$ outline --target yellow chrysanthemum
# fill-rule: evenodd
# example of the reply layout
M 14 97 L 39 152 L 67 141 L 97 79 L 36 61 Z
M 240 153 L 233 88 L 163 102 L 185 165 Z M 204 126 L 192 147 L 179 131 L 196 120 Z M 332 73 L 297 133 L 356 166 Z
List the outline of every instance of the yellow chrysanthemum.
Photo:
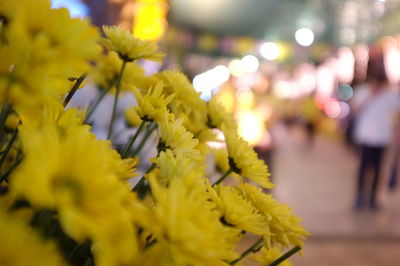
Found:
M 210 152 L 210 149 L 209 142 L 216 141 L 217 141 L 217 137 L 213 130 L 209 128 L 204 128 L 199 132 L 194 135 L 195 138 L 199 140 L 199 144 L 196 146 L 196 150 L 197 148 L 205 158 Z
M 162 265 L 228 265 L 227 262 L 234 260 L 239 255 L 233 250 L 237 241 L 238 231 L 222 225 L 219 221 L 218 215 L 214 212 L 210 211 L 204 203 L 203 198 L 187 189 L 184 178 L 174 178 L 169 182 L 168 187 L 161 187 L 154 178 L 150 176 L 151 191 L 154 198 L 154 205 L 147 214 L 149 216 L 146 220 L 141 210 L 142 217 L 138 217 L 139 222 L 141 227 L 152 233 L 157 240 L 151 254 L 158 254 L 161 256 L 160 252 L 164 253 L 162 257 L 173 261 L 160 264 Z M 151 259 L 148 255 L 144 261 L 153 261 L 158 259 Z
M 115 51 L 120 57 L 122 59 L 129 62 L 134 60 L 141 59 L 145 59 L 158 62 L 161 62 L 161 60 L 164 56 L 164 54 L 158 52 L 158 48 L 156 43 L 151 41 L 141 40 L 134 37 L 130 32 L 118 27 L 114 26 L 103 26 L 103 31 L 107 38 L 102 41 L 105 46 L 110 50 Z
M 231 169 L 236 173 L 257 183 L 265 188 L 272 188 L 273 184 L 269 180 L 270 173 L 268 172 L 268 168 L 264 161 L 260 160 L 257 155 L 255 151 L 251 148 L 245 140 L 238 136 L 237 132 L 233 129 L 226 128 L 223 124 L 222 128 L 224 135 L 229 157 L 229 164 Z
M 1 248 L 0 257 L 0 264 L 10 266 L 23 266 L 28 265 L 39 266 L 46 266 L 67 265 L 64 261 L 61 255 L 54 244 L 50 242 L 46 242 L 29 227 L 20 220 L 7 214 L 4 209 L 0 206 L 0 244 Z
M 25 157 L 18 169 L 10 178 L 10 192 L 17 197 L 25 198 L 35 208 L 53 209 L 57 211 L 62 228 L 70 237 L 80 242 L 88 238 L 93 242 L 92 250 L 95 256 L 96 264 L 103 265 L 128 264 L 133 262 L 137 254 L 137 249 L 133 226 L 127 213 L 122 207 L 122 203 L 129 191 L 128 185 L 121 182 L 118 175 L 124 173 L 125 169 L 116 169 L 115 154 L 110 154 L 109 142 L 100 141 L 84 127 L 79 126 L 71 128 L 66 132 L 55 126 L 49 125 L 38 130 L 21 127 L 20 131 Z M 30 187 L 26 184 L 35 184 Z
M 5 101 L 9 102 L 16 106 L 36 105 L 50 101 L 58 101 L 63 95 L 69 91 L 73 83 L 67 79 L 73 77 L 78 77 L 89 69 L 89 61 L 97 57 L 100 52 L 100 47 L 97 43 L 98 37 L 98 32 L 95 27 L 91 26 L 87 20 L 71 19 L 66 9 L 50 9 L 50 1 L 46 0 L 32 1 L 28 0 L 14 1 L 0 0 L 0 13 L 8 21 L 1 28 L 3 38 L 0 42 L 0 99 L 1 103 Z
M 74 127 L 78 125 L 82 125 L 85 116 L 85 112 L 74 108 L 70 108 L 64 111 L 64 107 L 59 103 L 48 104 L 48 105 L 32 107 L 27 106 L 23 106 L 16 108 L 22 123 L 25 127 L 33 128 L 37 128 L 42 127 L 48 125 L 53 125 L 55 124 L 64 129 L 66 129 L 70 127 Z
M 140 262 L 140 265 L 146 265 L 171 266 L 186 265 L 184 264 L 178 264 L 176 260 L 172 257 L 173 255 L 170 246 L 165 242 L 156 242 L 156 243 L 145 250 Z
M 159 82 L 152 88 L 148 90 L 146 94 L 142 95 L 142 93 L 134 87 L 132 87 L 132 91 L 134 92 L 138 105 L 134 107 L 136 112 L 142 120 L 149 121 L 160 121 L 163 115 L 168 112 L 167 104 L 173 99 L 174 95 L 170 95 L 166 98 L 162 93 L 162 84 L 163 83 Z
M 110 51 L 106 54 L 101 56 L 97 62 L 93 69 L 90 73 L 90 76 L 95 83 L 97 85 L 101 88 L 106 89 L 114 86 L 117 78 L 121 69 L 122 61 L 115 52 Z M 134 62 L 126 65 L 125 67 L 121 82 L 121 91 L 129 90 L 132 85 L 137 87 L 142 88 L 146 87 L 146 79 L 144 71 L 139 65 Z
M 13 130 L 17 128 L 20 122 L 20 119 L 18 115 L 14 113 L 11 113 L 7 118 L 5 124 L 5 125 L 8 129 Z
M 139 157 L 122 159 L 120 155 L 117 151 L 112 149 L 111 144 L 110 142 L 105 142 L 108 143 L 110 160 L 109 159 L 110 165 L 110 169 L 114 169 L 114 174 L 121 179 L 127 179 L 132 178 L 137 176 L 136 169 L 137 164 L 138 166 L 139 158 L 137 158 Z
M 198 163 L 202 163 L 203 159 L 198 150 L 194 149 L 198 143 L 198 140 L 193 138 L 193 134 L 187 131 L 185 127 L 182 124 L 183 120 L 179 119 L 175 120 L 173 115 L 166 113 L 164 113 L 161 120 L 158 123 L 159 134 L 160 138 L 158 146 L 159 152 L 170 148 L 175 155 L 180 153 L 197 162 Z
M 163 89 L 165 95 L 176 95 L 168 105 L 171 110 L 177 118 L 184 118 L 183 124 L 188 130 L 194 134 L 198 135 L 199 133 L 207 128 L 206 121 L 207 123 L 207 109 L 206 102 L 200 98 L 200 93 L 196 92 L 193 86 L 185 75 L 177 71 L 170 71 L 166 70 L 154 75 L 162 81 L 164 85 Z
M 129 126 L 135 127 L 139 126 L 142 121 L 138 114 L 137 114 L 135 106 L 134 106 L 127 108 L 124 112 L 124 116 L 126 121 Z
M 224 223 L 244 231 L 253 233 L 259 235 L 263 235 L 268 233 L 268 228 L 265 217 L 259 213 L 259 211 L 248 200 L 243 197 L 237 188 L 229 186 L 215 185 L 214 187 L 208 186 L 208 190 L 212 201 L 216 203 L 217 209 Z
M 303 247 L 303 241 L 309 234 L 300 224 L 300 219 L 292 213 L 291 209 L 287 205 L 278 203 L 271 195 L 263 193 L 261 189 L 253 185 L 244 182 L 240 187 L 241 192 L 245 198 L 251 202 L 267 219 L 270 233 L 267 237 L 266 241 L 269 248 L 276 243 L 278 243 L 285 247 L 290 245 Z
M 208 108 L 208 123 L 209 127 L 213 128 L 217 128 L 221 129 L 223 124 L 228 128 L 231 129 L 236 129 L 236 125 L 234 120 L 232 114 L 228 113 L 225 108 L 222 104 L 218 102 L 217 97 L 212 97 L 207 106 Z
M 277 259 L 282 255 L 282 253 L 279 249 L 275 248 L 273 248 L 268 250 L 264 247 L 262 247 L 261 250 L 252 256 L 252 259 L 257 262 L 261 264 L 259 265 L 268 265 L 275 261 Z M 285 260 L 278 265 L 283 266 L 292 266 L 292 265 L 289 260 Z
M 201 194 L 205 202 L 209 196 L 207 192 L 206 182 L 205 182 L 203 165 L 200 165 L 193 160 L 181 153 L 174 155 L 171 150 L 168 150 L 160 152 L 159 157 L 154 160 L 157 165 L 159 169 L 159 181 L 161 185 L 168 186 L 168 183 L 173 179 L 177 178 L 182 179 L 188 191 L 194 192 L 198 194 L 199 197 Z
M 216 149 L 214 148 L 210 150 L 214 158 L 215 164 L 216 167 L 218 171 L 222 173 L 226 173 L 229 169 L 230 168 L 228 158 L 228 154 L 226 150 L 227 149 Z M 241 177 L 237 174 L 233 172 L 229 175 L 236 178 L 240 178 Z

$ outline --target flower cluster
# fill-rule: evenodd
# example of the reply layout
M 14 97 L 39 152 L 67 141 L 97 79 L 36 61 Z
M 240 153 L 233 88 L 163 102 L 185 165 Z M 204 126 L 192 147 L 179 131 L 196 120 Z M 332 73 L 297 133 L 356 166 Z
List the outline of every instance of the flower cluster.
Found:
M 163 56 L 155 43 L 137 39 L 129 32 L 113 26 L 103 26 L 104 39 L 87 20 L 71 19 L 65 9 L 51 10 L 49 0 L 0 0 L 0 240 L 1 244 L 0 261 L 6 265 L 224 265 L 239 263 L 248 253 L 256 253 L 255 258 L 262 263 L 274 263 L 290 247 L 300 249 L 308 233 L 288 207 L 277 202 L 266 190 L 274 187 L 269 179 L 268 168 L 247 143 L 237 135 L 234 120 L 214 98 L 208 103 L 201 99 L 185 76 L 180 72 L 166 70 L 147 77 L 137 60 L 151 60 L 160 62 Z M 113 145 L 114 123 L 120 90 L 131 92 L 136 99 L 135 105 L 124 112 L 128 127 L 136 129 L 125 145 Z M 115 95 L 107 140 L 98 139 L 87 122 L 106 93 Z M 66 107 L 76 90 L 80 89 L 86 76 L 99 88 L 99 96 L 84 110 Z M 245 234 L 258 236 L 259 240 L 241 255 L 237 250 Z M 214 182 L 206 168 L 211 156 L 219 166 L 221 177 Z M 156 152 L 149 154 L 151 166 L 147 169 L 142 169 L 147 164 L 137 155 L 147 153 L 143 148 L 153 140 Z M 209 141 L 216 141 L 218 130 L 225 136 L 226 149 L 216 150 L 209 147 Z M 238 182 L 228 182 L 231 176 L 235 176 Z

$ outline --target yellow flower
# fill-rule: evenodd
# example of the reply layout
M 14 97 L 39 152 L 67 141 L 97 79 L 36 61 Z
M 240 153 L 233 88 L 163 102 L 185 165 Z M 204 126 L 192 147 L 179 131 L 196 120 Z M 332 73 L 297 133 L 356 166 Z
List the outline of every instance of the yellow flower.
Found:
M 17 128 L 19 124 L 20 120 L 17 114 L 13 113 L 9 115 L 6 120 L 5 124 L 8 129 L 13 130 Z
M 176 95 L 168 105 L 171 110 L 177 118 L 184 118 L 183 124 L 188 130 L 194 134 L 198 134 L 207 128 L 206 121 L 207 123 L 207 109 L 206 102 L 200 98 L 200 93 L 196 92 L 192 85 L 185 75 L 177 71 L 170 71 L 166 70 L 154 75 L 162 81 L 164 85 L 163 89 L 165 95 Z
M 145 95 L 142 95 L 141 92 L 134 87 L 132 87 L 132 91 L 134 92 L 138 105 L 134 107 L 136 112 L 142 120 L 149 121 L 158 121 L 162 119 L 163 114 L 168 112 L 167 108 L 167 104 L 173 99 L 174 95 L 169 95 L 171 96 L 165 97 L 162 93 L 162 82 L 158 82 L 153 88 L 149 89 Z
M 103 31 L 107 38 L 102 40 L 102 42 L 109 50 L 114 51 L 119 55 L 122 60 L 127 61 L 131 61 L 139 59 L 145 59 L 153 61 L 160 62 L 164 54 L 157 52 L 158 48 L 156 43 L 148 41 L 135 38 L 130 32 L 118 27 L 114 26 L 103 26 Z
M 237 240 L 238 231 L 228 227 L 223 226 L 215 212 L 210 211 L 204 203 L 203 198 L 188 190 L 184 180 L 180 178 L 174 178 L 169 182 L 168 187 L 162 187 L 158 183 L 152 176 L 149 179 L 154 200 L 154 204 L 147 220 L 152 222 L 140 224 L 147 231 L 152 232 L 157 241 L 151 252 L 152 255 L 159 254 L 163 258 L 173 261 L 160 264 L 163 265 L 228 265 L 227 262 L 234 260 L 238 255 L 234 250 Z M 145 261 L 159 261 L 155 258 L 151 259 L 149 255 L 145 257 Z
M 42 106 L 20 106 L 17 110 L 22 123 L 26 127 L 33 128 L 37 128 L 55 124 L 64 129 L 77 126 L 82 124 L 85 117 L 85 112 L 74 108 L 70 108 L 64 111 L 64 107 L 59 103 L 55 103 Z
M 188 191 L 195 192 L 199 194 L 203 195 L 205 202 L 208 198 L 208 194 L 206 192 L 206 184 L 205 182 L 203 165 L 199 165 L 196 161 L 192 160 L 183 153 L 179 153 L 175 156 L 171 150 L 168 150 L 160 152 L 159 157 L 154 160 L 159 168 L 159 174 L 158 172 L 160 183 L 161 185 L 168 186 L 168 183 L 173 179 L 177 178 L 182 179 Z
M 233 119 L 232 114 L 228 113 L 223 105 L 217 101 L 217 97 L 212 97 L 207 106 L 208 108 L 208 125 L 212 128 L 217 128 L 221 129 L 223 124 L 228 128 L 231 129 L 236 129 L 236 125 L 234 120 Z
M 137 255 L 137 245 L 134 233 L 135 229 L 130 221 L 130 217 L 123 207 L 123 202 L 129 192 L 129 187 L 120 180 L 126 169 L 121 167 L 122 163 L 116 163 L 116 154 L 110 154 L 110 143 L 95 139 L 95 135 L 89 132 L 87 127 L 78 126 L 69 128 L 67 132 L 54 125 L 48 125 L 38 129 L 31 129 L 21 126 L 20 133 L 25 154 L 24 161 L 10 178 L 10 191 L 16 198 L 21 197 L 26 199 L 35 208 L 53 209 L 57 211 L 61 226 L 67 235 L 79 242 L 89 238 L 93 243 L 92 250 L 95 256 L 96 264 L 103 265 L 125 264 L 132 263 Z
M 185 127 L 182 124 L 183 120 L 181 119 L 175 120 L 173 114 L 163 113 L 162 119 L 156 123 L 158 123 L 159 134 L 160 138 L 158 146 L 159 151 L 163 151 L 169 149 L 176 155 L 181 153 L 182 154 L 193 160 L 197 163 L 201 164 L 203 163 L 203 159 L 197 149 L 194 149 L 198 143 L 198 140 L 193 138 L 193 134 L 187 131 Z
M 138 166 L 139 158 L 137 158 L 139 157 L 122 159 L 120 155 L 117 151 L 112 149 L 111 144 L 111 142 L 106 141 L 107 145 L 109 149 L 110 163 L 110 169 L 114 169 L 114 172 L 118 178 L 123 179 L 129 179 L 137 176 L 136 169 L 137 164 Z
M 14 266 L 37 265 L 49 266 L 62 265 L 67 265 L 54 244 L 50 242 L 46 242 L 35 232 L 27 225 L 20 220 L 13 217 L 6 213 L 2 206 L 0 208 L 0 247 L 1 245 L 0 259 L 1 265 Z
M 258 209 L 253 206 L 252 203 L 243 197 L 238 189 L 230 186 L 216 185 L 212 188 L 209 184 L 208 188 L 212 201 L 216 202 L 217 209 L 224 223 L 241 230 L 259 235 L 263 235 L 268 233 L 268 228 L 265 217 L 259 213 Z
M 228 154 L 226 150 L 227 149 L 217 149 L 213 148 L 212 150 L 211 148 L 211 153 L 213 154 L 217 170 L 222 173 L 224 173 L 228 171 L 230 167 L 229 165 L 228 158 Z M 236 174 L 236 173 L 233 172 L 229 175 L 236 178 L 241 177 Z
M 270 232 L 270 235 L 266 236 L 267 247 L 269 248 L 276 243 L 278 243 L 286 247 L 290 244 L 294 246 L 298 246 L 303 247 L 303 241 L 309 234 L 300 224 L 300 219 L 292 213 L 292 210 L 286 205 L 278 203 L 271 195 L 264 194 L 260 188 L 247 183 L 242 183 L 240 189 L 244 197 L 248 200 L 267 218 Z
M 124 115 L 125 119 L 129 126 L 135 127 L 139 126 L 142 121 L 138 114 L 137 114 L 135 106 L 134 106 L 127 108 L 124 113 Z
M 26 106 L 53 101 L 59 101 L 62 96 L 69 91 L 73 83 L 67 79 L 73 77 L 78 77 L 89 69 L 89 61 L 95 59 L 100 52 L 100 47 L 97 43 L 98 37 L 98 32 L 95 27 L 91 26 L 87 20 L 75 19 L 70 18 L 67 9 L 50 9 L 50 1 L 46 0 L 32 1 L 28 0 L 14 1 L 0 0 L 0 13 L 7 20 L 7 24 L 2 26 L 2 32 L 4 40 L 0 41 L 0 91 L 0 102 L 8 101 L 14 105 Z
M 248 144 L 248 143 L 238 136 L 237 132 L 233 129 L 226 128 L 223 124 L 222 128 L 224 135 L 229 157 L 229 164 L 231 169 L 236 173 L 257 183 L 265 188 L 272 188 L 273 184 L 269 180 L 270 173 L 268 171 L 267 165 L 263 161 L 258 158 L 256 153 Z
M 173 255 L 170 246 L 165 242 L 156 242 L 156 243 L 145 250 L 139 265 L 148 265 L 167 266 L 171 266 L 186 265 L 184 264 L 177 264 L 177 261 L 172 257 Z
M 122 61 L 115 52 L 111 51 L 104 55 L 100 56 L 98 60 L 90 73 L 90 77 L 92 78 L 96 85 L 103 89 L 106 89 L 110 87 L 114 87 L 117 78 L 121 69 Z M 147 86 L 145 74 L 143 68 L 134 62 L 126 65 L 125 67 L 121 82 L 121 91 L 130 90 L 131 85 L 141 88 L 143 88 Z
M 268 265 L 277 259 L 282 255 L 283 255 L 281 251 L 279 249 L 275 248 L 270 249 L 268 250 L 264 247 L 262 247 L 261 250 L 254 255 L 252 257 L 253 260 L 259 263 L 261 264 L 259 265 Z M 278 265 L 283 266 L 292 266 L 292 265 L 289 260 L 285 260 Z

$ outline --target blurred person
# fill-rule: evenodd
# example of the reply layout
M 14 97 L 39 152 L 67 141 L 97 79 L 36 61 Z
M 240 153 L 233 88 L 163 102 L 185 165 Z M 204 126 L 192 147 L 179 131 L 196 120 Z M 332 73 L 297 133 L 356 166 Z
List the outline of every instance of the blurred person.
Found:
M 367 80 L 357 89 L 352 103 L 355 116 L 354 135 L 355 140 L 360 146 L 361 153 L 358 174 L 357 191 L 355 205 L 356 210 L 367 204 L 370 209 L 375 210 L 379 208 L 377 201 L 377 192 L 380 180 L 380 173 L 384 151 L 389 145 L 394 133 L 394 118 L 397 117 L 400 110 L 400 99 L 397 91 L 390 87 L 387 80 L 383 62 L 383 55 L 370 58 L 367 70 Z M 368 183 L 367 176 L 369 169 L 372 174 L 372 182 Z
M 307 134 L 307 142 L 308 146 L 312 146 L 313 145 L 316 133 L 316 126 L 319 116 L 319 111 L 318 107 L 317 107 L 313 96 L 309 96 L 302 100 L 302 118 L 304 125 L 305 130 Z

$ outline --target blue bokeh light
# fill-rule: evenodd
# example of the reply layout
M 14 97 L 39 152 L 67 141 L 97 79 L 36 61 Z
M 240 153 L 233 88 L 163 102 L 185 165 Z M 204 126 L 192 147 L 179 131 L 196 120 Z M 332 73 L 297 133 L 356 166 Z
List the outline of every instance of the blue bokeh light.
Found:
M 78 0 L 52 0 L 51 2 L 52 8 L 66 8 L 69 10 L 71 17 L 81 17 L 79 18 L 85 17 L 89 15 L 89 9 L 82 1 Z

